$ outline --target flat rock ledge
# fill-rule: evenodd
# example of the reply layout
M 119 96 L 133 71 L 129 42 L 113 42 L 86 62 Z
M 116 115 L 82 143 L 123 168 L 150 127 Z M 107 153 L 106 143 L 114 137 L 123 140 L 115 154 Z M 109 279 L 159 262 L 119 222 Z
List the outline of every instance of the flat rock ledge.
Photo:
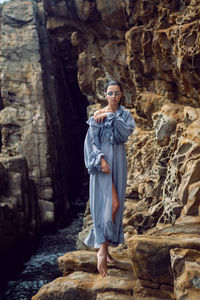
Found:
M 108 265 L 108 276 L 103 278 L 97 271 L 96 265 L 97 263 L 96 252 L 94 251 L 82 250 L 78 251 L 66 253 L 64 256 L 58 258 L 58 264 L 63 276 L 54 280 L 54 281 L 43 286 L 36 295 L 32 297 L 32 300 L 57 300 L 55 299 L 64 300 L 78 300 L 76 299 L 85 300 L 112 300 L 127 300 L 125 299 L 140 300 L 144 299 L 153 300 L 158 300 L 162 299 L 169 300 L 173 299 L 171 296 L 171 292 L 167 291 L 154 290 L 152 287 L 147 287 L 141 286 L 139 281 L 134 276 L 132 269 L 132 263 L 127 253 L 123 252 L 123 254 L 118 253 L 117 250 L 111 250 L 111 253 L 116 262 Z
M 112 264 L 109 264 L 108 276 L 104 278 L 99 275 L 97 271 L 97 260 L 95 251 L 89 251 L 82 250 L 68 253 L 63 256 L 58 258 L 58 265 L 63 274 L 63 277 L 58 278 L 51 283 L 44 285 L 36 295 L 31 300 L 47 299 L 51 300 L 60 299 L 71 299 L 69 300 L 78 299 L 132 299 L 134 282 L 134 277 L 133 275 L 131 261 L 128 259 L 119 255 L 115 255 L 116 263 Z

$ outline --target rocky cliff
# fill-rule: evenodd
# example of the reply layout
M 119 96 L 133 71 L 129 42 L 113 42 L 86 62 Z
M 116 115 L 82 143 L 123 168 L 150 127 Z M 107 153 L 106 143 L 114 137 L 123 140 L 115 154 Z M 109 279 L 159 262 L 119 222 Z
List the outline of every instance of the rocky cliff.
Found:
M 124 94 L 124 103 L 131 111 L 135 118 L 137 127 L 127 144 L 127 152 L 129 169 L 128 174 L 127 197 L 124 221 L 126 244 L 112 250 L 114 255 L 120 262 L 110 267 L 109 276 L 100 281 L 95 268 L 95 254 L 86 252 L 82 241 L 87 233 L 92 221 L 88 210 L 85 214 L 83 231 L 80 233 L 77 245 L 81 252 L 67 255 L 59 259 L 59 265 L 64 277 L 56 279 L 53 283 L 43 287 L 33 299 L 74 299 L 78 298 L 83 299 L 198 299 L 200 295 L 200 238 L 199 194 L 200 180 L 199 162 L 200 152 L 199 125 L 200 120 L 199 97 L 200 70 L 199 27 L 200 2 L 192 0 L 176 0 L 170 1 L 152 0 L 118 0 L 114 1 L 96 0 L 51 1 L 44 0 L 47 13 L 47 30 L 53 34 L 65 31 L 65 36 L 70 35 L 72 44 L 79 53 L 77 62 L 78 70 L 78 80 L 81 91 L 90 102 L 88 113 L 92 114 L 94 110 L 104 105 L 104 88 L 107 81 L 114 78 L 122 83 Z M 57 39 L 64 39 L 58 34 Z M 89 261 L 89 268 L 84 264 Z
M 84 134 L 84 110 L 88 100 L 90 104 L 88 111 L 89 115 L 105 104 L 104 89 L 106 82 L 112 78 L 121 81 L 124 92 L 124 103 L 131 111 L 136 121 L 136 130 L 127 143 L 128 170 L 127 198 L 124 216 L 126 244 L 111 251 L 119 262 L 110 268 L 108 277 L 100 281 L 96 271 L 96 254 L 85 250 L 82 241 L 92 223 L 88 209 L 85 214 L 83 231 L 79 235 L 78 248 L 82 251 L 59 258 L 59 264 L 64 276 L 43 287 L 33 299 L 126 299 L 162 299 L 195 300 L 200 297 L 200 236 L 199 196 L 200 178 L 199 164 L 200 150 L 199 127 L 200 122 L 199 95 L 200 71 L 199 27 L 200 1 L 188 0 L 174 0 L 170 1 L 156 0 L 109 0 L 44 0 L 42 4 L 31 1 L 22 1 L 9 3 L 3 8 L 1 20 L 1 52 L 0 63 L 2 100 L 0 118 L 2 139 L 1 154 L 2 193 L 1 210 L 14 211 L 11 207 L 19 207 L 16 216 L 17 222 L 22 225 L 21 219 L 27 223 L 26 228 L 35 228 L 33 224 L 52 223 L 55 217 L 63 217 L 61 211 L 68 209 L 70 197 L 75 189 L 77 172 L 73 172 L 73 166 L 81 166 L 81 161 L 75 161 L 80 157 L 82 141 Z M 78 75 L 79 92 L 76 80 L 76 70 Z M 75 152 L 76 144 L 80 152 Z
M 83 178 L 83 159 L 82 148 L 86 127 L 85 123 L 87 100 L 81 93 L 76 79 L 77 69 L 75 62 L 77 55 L 76 49 L 66 59 L 65 55 L 70 51 L 71 43 L 66 44 L 64 51 L 48 34 L 46 27 L 45 11 L 42 2 L 30 1 L 10 1 L 1 7 L 0 52 L 0 72 L 1 78 L 0 87 L 1 91 L 0 106 L 1 149 L 0 160 L 1 193 L 0 204 L 0 258 L 2 275 L 9 271 L 8 264 L 14 266 L 30 251 L 37 236 L 43 231 L 52 229 L 67 223 L 73 213 L 70 209 L 72 202 L 80 196 L 80 188 Z

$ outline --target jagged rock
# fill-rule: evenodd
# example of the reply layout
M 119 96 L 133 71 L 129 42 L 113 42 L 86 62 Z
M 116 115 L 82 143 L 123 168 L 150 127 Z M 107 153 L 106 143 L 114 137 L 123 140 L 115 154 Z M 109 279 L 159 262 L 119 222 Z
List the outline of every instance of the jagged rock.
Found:
M 170 255 L 172 268 L 174 276 L 174 293 L 177 300 L 186 299 L 195 300 L 200 297 L 200 251 L 193 250 L 189 249 L 184 249 L 176 248 L 170 250 Z
M 200 198 L 200 193 L 199 195 L 200 187 L 200 183 L 199 181 L 190 185 L 188 189 L 188 196 L 187 203 L 184 207 L 181 213 L 182 216 L 188 215 L 193 216 L 198 216 L 199 214 L 199 210 L 200 202 L 199 204 Z
M 130 109 L 136 121 L 136 129 L 127 142 L 128 173 L 127 192 L 128 200 L 124 215 L 124 225 L 126 242 L 131 236 L 136 243 L 134 247 L 132 242 L 128 243 L 130 253 L 144 257 L 144 261 L 133 259 L 137 275 L 143 285 L 136 287 L 138 299 L 142 297 L 172 299 L 171 289 L 167 295 L 168 285 L 159 282 L 174 283 L 177 297 L 182 297 L 182 291 L 176 283 L 182 281 L 189 269 L 183 266 L 183 274 L 173 275 L 169 257 L 169 250 L 177 245 L 186 247 L 186 233 L 189 241 L 199 237 L 199 160 L 200 150 L 199 67 L 200 63 L 199 24 L 200 2 L 195 0 L 165 1 L 142 0 L 132 1 L 95 1 L 83 0 L 79 1 L 47 0 L 37 4 L 33 1 L 15 1 L 5 4 L 2 10 L 1 27 L 1 45 L 0 62 L 1 84 L 0 122 L 2 139 L 0 143 L 1 155 L 8 159 L 20 154 L 28 166 L 13 170 L 9 167 L 1 168 L 0 175 L 3 179 L 0 188 L 2 192 L 0 212 L 0 220 L 4 220 L 2 229 L 9 234 L 14 230 L 9 221 L 17 216 L 16 207 L 20 207 L 20 221 L 33 231 L 41 224 L 53 224 L 69 210 L 69 197 L 73 198 L 77 189 L 77 178 L 83 169 L 82 148 L 85 127 L 87 98 L 89 103 L 88 116 L 106 104 L 104 92 L 107 81 L 114 78 L 121 82 L 124 93 L 123 103 Z M 88 211 L 84 221 L 83 232 L 79 234 L 78 248 L 84 247 L 83 241 L 91 225 L 91 217 Z M 166 259 L 167 265 L 154 271 L 150 260 L 152 253 L 155 263 Z M 95 291 L 95 297 L 120 297 L 124 289 L 120 289 L 118 296 L 108 291 L 103 296 L 99 291 Z M 127 251 L 127 244 L 117 247 L 116 253 Z M 144 238 L 146 242 L 144 252 L 137 250 Z M 187 291 L 192 299 L 196 292 L 192 287 L 191 292 Z M 161 258 L 157 254 L 159 247 L 163 247 Z M 196 249 L 197 243 L 188 243 L 191 248 Z M 81 275 L 85 279 L 86 273 L 75 273 Z M 79 87 L 84 97 L 80 93 L 76 79 L 78 78 Z M 79 142 L 72 142 L 74 135 Z M 76 291 L 72 289 L 72 295 L 76 296 Z M 24 168 L 28 174 L 24 177 Z
M 119 28 L 121 29 L 126 28 L 126 23 L 125 21 L 123 8 L 121 4 L 121 1 L 119 0 L 116 1 L 112 0 L 108 2 L 105 0 L 97 0 L 96 2 L 97 8 L 101 15 L 102 21 L 107 25 L 113 28 Z
M 10 264 L 18 265 L 20 261 L 20 255 L 27 255 L 32 249 L 36 236 L 35 228 L 39 222 L 39 215 L 37 211 L 37 204 L 35 204 L 35 193 L 33 185 L 29 177 L 28 170 L 28 165 L 26 159 L 20 156 L 16 156 L 14 157 L 0 157 L 1 175 L 5 178 L 0 182 L 5 184 L 4 188 L 1 188 L 0 205 L 0 256 L 1 270 L 6 273 L 6 270 Z M 33 224 L 34 221 L 37 224 Z
M 10 125 L 15 124 L 13 125 L 18 125 L 17 114 L 17 109 L 16 109 L 12 107 L 7 107 L 2 110 L 1 109 L 0 116 L 0 124 L 3 125 Z
M 157 141 L 159 145 L 165 146 L 169 144 L 170 139 L 171 135 L 175 132 L 178 121 L 182 120 L 183 116 L 182 112 L 184 108 L 183 106 L 170 104 L 171 105 L 164 105 L 159 113 L 154 114 L 153 117 L 155 132 Z
M 64 276 L 68 275 L 74 271 L 82 271 L 92 273 L 97 271 L 97 252 L 85 251 L 81 250 L 83 251 L 78 251 L 66 253 L 65 255 L 58 258 L 58 262 L 59 268 Z
M 135 107 L 133 113 L 136 120 L 137 128 L 127 144 L 129 169 L 128 178 L 127 194 L 147 202 L 144 214 L 150 222 L 143 226 L 145 221 L 140 224 L 144 232 L 156 224 L 159 218 L 159 223 L 174 223 L 179 216 L 185 204 L 182 196 L 187 194 L 188 185 L 183 185 L 184 175 L 179 167 L 184 156 L 190 155 L 187 148 L 191 144 L 198 144 L 199 112 L 198 105 L 198 58 L 199 48 L 195 46 L 198 34 L 195 18 L 198 14 L 199 4 L 194 5 L 194 1 L 182 1 L 180 6 L 176 6 L 176 1 L 170 4 L 139 0 L 132 3 L 131 1 L 115 2 L 96 1 L 96 5 L 92 1 L 89 9 L 88 1 L 75 2 L 71 7 L 67 5 L 69 12 L 73 8 L 80 20 L 76 22 L 74 14 L 66 14 L 66 19 L 61 22 L 57 19 L 57 25 L 50 30 L 58 29 L 62 30 L 70 18 L 73 31 L 71 37 L 75 41 L 74 45 L 79 52 L 78 65 L 78 78 L 81 91 L 87 96 L 90 103 L 95 105 L 94 110 L 99 108 L 99 102 L 105 105 L 104 94 L 104 88 L 107 81 L 113 77 L 120 80 L 124 89 L 125 103 L 129 108 Z M 148 210 L 152 203 L 159 206 L 159 213 L 152 217 Z M 53 4 L 48 3 L 48 9 L 49 13 L 48 20 L 51 21 L 54 8 Z M 92 19 L 92 15 L 98 11 L 102 19 Z M 187 32 L 191 25 L 191 35 Z M 188 146 L 180 145 L 188 142 Z M 185 153 L 181 153 L 185 147 Z M 112 18 L 108 17 L 112 14 Z
M 80 20 L 86 21 L 91 15 L 92 14 L 95 7 L 95 3 L 93 1 L 81 0 L 75 0 L 76 6 L 76 12 Z
M 129 251 L 134 250 L 135 257 L 139 256 L 139 260 L 135 258 L 134 263 L 137 267 L 136 275 L 141 279 L 142 285 L 138 288 L 138 292 L 151 298 L 150 291 L 157 290 L 157 298 L 171 299 L 174 280 L 171 267 L 169 250 L 177 245 L 175 239 L 186 247 L 185 232 L 191 240 L 198 237 L 199 231 L 199 203 L 198 199 L 199 191 L 199 130 L 200 126 L 199 99 L 199 57 L 200 49 L 198 45 L 199 31 L 198 16 L 200 8 L 199 2 L 192 1 L 147 1 L 143 0 L 131 1 L 97 1 L 91 5 L 90 11 L 87 0 L 83 8 L 83 1 L 76 3 L 75 7 L 80 23 L 75 23 L 75 18 L 71 15 L 70 19 L 73 30 L 71 37 L 74 47 L 79 51 L 78 66 L 78 78 L 81 91 L 86 95 L 90 104 L 89 115 L 105 104 L 104 90 L 106 82 L 113 78 L 121 81 L 124 91 L 124 103 L 131 111 L 136 121 L 136 129 L 127 142 L 128 174 L 127 191 L 127 197 L 136 202 L 125 208 L 124 222 L 126 241 L 131 237 L 139 245 L 143 238 L 136 233 L 143 234 L 148 243 L 144 249 L 145 256 L 143 261 L 139 250 L 134 248 L 133 243 L 129 244 Z M 162 268 L 150 269 L 152 251 L 156 265 L 158 257 L 157 253 L 159 246 L 164 247 L 161 258 L 168 263 Z M 91 225 L 91 218 L 88 213 L 84 220 L 84 226 L 78 242 L 79 248 L 84 247 L 83 241 Z M 52 30 L 65 27 L 64 21 L 57 20 L 57 25 Z M 118 247 L 125 252 L 128 245 Z M 195 248 L 197 244 L 190 244 L 191 248 Z M 143 269 L 139 272 L 139 263 Z M 169 294 L 164 293 L 169 288 Z M 183 235 L 183 242 L 179 241 Z
M 190 234 L 175 234 L 171 236 L 164 235 L 148 236 L 150 235 L 138 236 L 130 238 L 128 242 L 129 246 L 129 252 L 133 265 L 133 270 L 136 277 L 142 280 L 146 280 L 152 282 L 163 284 L 173 285 L 173 278 L 172 269 L 170 261 L 170 249 L 179 248 L 200 250 L 200 239 L 198 234 L 188 235 Z
M 102 278 L 101 276 L 90 272 L 95 272 L 96 268 L 96 252 L 84 251 L 78 251 L 76 252 L 68 253 L 59 259 L 60 270 L 62 271 L 64 276 L 70 273 L 72 273 L 65 277 L 56 279 L 56 280 L 42 287 L 38 293 L 32 297 L 32 300 L 41 299 L 54 299 L 57 297 L 60 299 L 76 299 L 77 296 L 81 299 L 117 299 L 121 300 L 124 299 L 143 300 L 141 299 L 159 300 L 163 299 L 168 300 L 174 300 L 170 286 L 153 283 L 143 280 L 142 286 L 136 281 L 132 271 L 130 260 L 127 256 L 127 254 L 119 254 L 117 251 L 111 252 L 112 256 L 118 261 L 113 264 L 109 264 L 108 273 L 108 277 Z M 82 270 L 89 270 L 86 272 Z
M 40 46 L 39 37 L 37 27 L 38 26 L 36 17 L 37 11 L 36 3 L 32 1 L 15 1 L 10 2 L 3 6 L 1 21 L 1 32 L 4 32 L 1 36 L 1 55 L 0 67 L 2 80 L 1 81 L 1 95 L 4 108 L 0 113 L 0 119 L 2 138 L 2 143 L 1 156 L 11 156 L 22 155 L 26 158 L 28 165 L 29 177 L 34 181 L 37 186 L 39 197 L 42 199 L 41 191 L 46 187 L 41 182 L 41 177 L 45 178 L 51 176 L 48 170 L 48 164 L 47 155 L 48 151 L 47 132 L 47 121 L 45 115 L 45 101 L 43 91 Z M 40 164 L 40 170 L 37 169 Z M 41 136 L 38 139 L 37 135 Z
M 68 85 L 70 85 L 68 80 L 64 79 L 67 73 L 76 78 L 76 70 L 67 72 L 59 70 L 58 65 L 62 68 L 64 64 L 56 63 L 55 54 L 53 44 L 50 40 L 46 28 L 46 22 L 43 2 L 18 0 L 14 1 L 8 1 L 2 5 L 0 12 L 0 40 L 1 44 L 0 55 L 1 92 L 0 103 L 0 162 L 7 167 L 1 171 L 1 176 L 6 172 L 1 184 L 5 183 L 1 190 L 0 201 L 1 206 L 0 231 L 1 249 L 3 253 L 4 261 L 1 269 L 3 273 L 9 272 L 9 264 L 18 264 L 20 257 L 26 257 L 27 251 L 31 249 L 36 241 L 36 237 L 41 231 L 48 230 L 66 222 L 70 204 L 70 198 L 76 199 L 73 191 L 73 181 L 78 191 L 83 174 L 82 145 L 86 128 L 85 122 L 86 118 L 86 101 L 77 87 L 77 79 L 73 85 L 75 92 L 70 94 Z M 69 13 L 63 0 L 55 10 L 63 15 Z M 81 170 L 74 180 L 71 170 L 77 164 Z M 81 108 L 76 111 L 75 107 L 80 100 Z M 14 247 L 15 251 L 12 261 L 10 257 Z M 62 80 L 60 74 L 64 74 Z M 68 105 L 71 100 L 72 105 Z

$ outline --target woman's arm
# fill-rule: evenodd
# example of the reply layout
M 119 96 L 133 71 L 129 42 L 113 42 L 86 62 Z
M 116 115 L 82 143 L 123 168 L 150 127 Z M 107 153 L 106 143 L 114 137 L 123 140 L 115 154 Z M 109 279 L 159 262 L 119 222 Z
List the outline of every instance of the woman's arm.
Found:
M 84 156 L 85 164 L 88 170 L 88 174 L 93 174 L 98 171 L 101 171 L 107 174 L 110 174 L 110 167 L 104 157 L 104 153 L 101 150 L 99 139 L 99 135 L 100 125 L 96 125 L 92 122 L 94 122 L 93 118 L 90 118 L 88 122 L 90 125 L 85 139 L 84 148 Z
M 93 174 L 98 171 L 101 171 L 101 157 L 103 156 L 103 152 L 100 149 L 100 145 L 98 137 L 98 133 L 100 128 L 91 124 L 86 135 L 85 141 L 84 144 L 84 158 L 85 164 L 89 174 Z

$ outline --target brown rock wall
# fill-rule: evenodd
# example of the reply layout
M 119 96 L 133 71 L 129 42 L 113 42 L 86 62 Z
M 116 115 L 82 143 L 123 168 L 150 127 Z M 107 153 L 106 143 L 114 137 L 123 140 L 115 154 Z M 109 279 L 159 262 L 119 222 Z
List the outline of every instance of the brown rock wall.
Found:
M 18 155 L 22 156 L 27 160 L 29 172 L 29 178 L 35 182 L 36 187 L 39 198 L 43 201 L 43 190 L 46 189 L 52 190 L 52 186 L 48 164 L 48 155 L 47 126 L 46 111 L 42 81 L 42 72 L 40 60 L 41 60 L 39 38 L 37 30 L 37 23 L 36 19 L 37 7 L 34 2 L 29 2 L 23 1 L 19 3 L 15 2 L 6 4 L 3 8 L 2 12 L 1 27 L 1 58 L 0 62 L 1 82 L 1 96 L 3 108 L 0 113 L 0 121 L 2 137 L 1 160 L 5 157 L 14 157 Z M 48 200 L 52 201 L 52 196 Z M 46 214 L 44 210 L 42 214 Z
M 8 178 L 8 182 L 7 187 L 1 195 L 0 201 L 2 213 L 1 216 L 1 247 L 0 247 L 2 271 L 5 275 L 8 271 L 8 265 L 18 265 L 22 256 L 26 256 L 30 251 L 34 241 L 43 221 L 43 217 L 47 210 L 43 210 L 40 215 L 40 211 L 38 197 L 43 201 L 42 192 L 44 187 L 52 191 L 52 184 L 48 168 L 47 149 L 47 138 L 46 115 L 42 82 L 41 58 L 36 16 L 37 12 L 37 6 L 35 2 L 23 1 L 19 2 L 18 1 L 8 3 L 3 7 L 1 15 L 1 37 L 0 62 L 1 84 L 1 109 L 0 113 L 1 145 L 0 162 L 7 174 Z M 50 222 L 52 222 L 53 213 L 50 218 Z
M 81 91 L 86 95 L 91 105 L 88 110 L 90 114 L 100 105 L 105 106 L 104 93 L 105 83 L 112 78 L 119 80 L 122 84 L 124 91 L 125 105 L 130 109 L 136 121 L 136 129 L 127 143 L 128 169 L 127 195 L 128 200 L 124 216 L 124 225 L 130 253 L 133 263 L 133 269 L 142 286 L 148 289 L 143 293 L 150 298 L 152 290 L 162 291 L 163 299 L 167 299 L 163 291 L 168 289 L 172 291 L 175 279 L 170 260 L 170 248 L 181 247 L 184 240 L 184 248 L 194 249 L 195 245 L 190 243 L 190 239 L 198 238 L 199 218 L 199 203 L 198 199 L 199 183 L 199 48 L 199 1 L 147 1 L 143 0 L 133 1 L 124 0 L 115 2 L 93 1 L 89 9 L 89 1 L 85 1 L 85 11 L 75 3 L 74 14 L 69 15 L 75 30 L 72 34 L 72 42 L 78 51 L 78 79 Z M 88 214 L 84 220 L 84 229 L 80 236 L 77 244 L 79 248 L 83 247 L 82 242 L 91 224 L 91 218 Z M 166 241 L 166 232 L 170 235 L 181 234 Z M 158 252 L 157 242 L 161 244 L 161 256 Z M 140 273 L 138 269 L 144 264 L 145 266 Z M 145 249 L 143 239 L 149 245 Z M 119 248 L 123 252 L 127 246 Z M 136 234 L 145 234 L 141 238 Z M 154 235 L 161 235 L 154 239 Z M 132 200 L 135 205 L 130 205 Z M 56 26 L 59 27 L 59 19 Z M 187 238 L 186 233 L 191 236 Z
M 177 300 L 185 298 L 193 300 L 193 299 L 197 299 L 199 296 L 199 279 L 200 273 L 199 275 L 200 270 L 199 265 L 199 251 L 186 249 L 188 250 L 178 248 L 180 249 L 176 249 L 170 250 L 172 266 L 175 280 L 174 285 L 174 292 Z
M 0 116 L 2 139 L 2 155 L 15 156 L 20 153 L 24 156 L 30 166 L 29 176 L 36 184 L 43 222 L 51 222 L 54 217 L 53 209 L 67 211 L 69 206 L 68 201 L 76 187 L 76 178 L 71 171 L 73 166 L 67 159 L 81 142 L 68 145 L 67 141 L 80 132 L 83 137 L 86 132 L 75 126 L 84 112 L 74 113 L 82 105 L 85 109 L 86 103 L 74 81 L 78 69 L 77 77 L 80 89 L 91 105 L 87 110 L 91 114 L 98 108 L 105 105 L 104 91 L 105 83 L 112 78 L 121 81 L 124 92 L 124 104 L 130 109 L 136 121 L 136 129 L 127 144 L 128 168 L 127 200 L 124 223 L 126 239 L 133 264 L 133 270 L 140 281 L 140 286 L 133 286 L 140 296 L 158 299 L 173 299 L 172 291 L 174 286 L 174 295 L 181 298 L 183 291 L 178 285 L 185 280 L 186 297 L 199 297 L 198 280 L 195 279 L 191 292 L 188 274 L 198 277 L 198 264 L 184 264 L 183 258 L 183 272 L 178 273 L 176 263 L 172 263 L 172 254 L 177 257 L 180 247 L 190 252 L 192 258 L 199 249 L 193 240 L 199 238 L 199 123 L 199 89 L 200 73 L 199 24 L 200 2 L 192 0 L 154 1 L 139 0 L 135 1 L 125 0 L 109 1 L 45 0 L 44 5 L 47 18 L 46 27 L 51 44 L 45 43 L 53 55 L 52 62 L 40 64 L 42 36 L 41 29 L 34 18 L 39 13 L 35 3 L 20 2 L 22 6 L 8 6 L 8 11 L 4 10 L 1 34 L 2 47 L 0 61 L 2 80 L 2 109 Z M 81 271 L 72 273 L 66 280 L 62 278 L 42 289 L 38 297 L 44 299 L 48 297 L 48 286 L 51 298 L 56 297 L 63 299 L 70 296 L 67 285 L 71 287 L 71 296 L 76 297 L 78 287 L 83 293 L 83 297 L 100 298 L 104 286 L 98 287 L 96 274 L 91 275 L 90 293 L 86 290 L 87 282 L 87 274 Z M 54 155 L 55 149 L 49 150 L 49 142 L 53 140 L 55 127 L 60 126 L 53 109 L 63 122 L 57 137 L 63 138 L 63 143 L 56 142 L 56 147 L 67 153 L 59 161 L 59 166 L 66 160 L 65 168 L 60 172 L 54 170 L 49 173 L 49 161 L 45 155 L 50 152 L 50 167 L 55 165 Z M 73 184 L 62 193 L 64 201 L 52 201 L 52 182 L 64 172 L 66 178 L 73 177 Z M 15 192 L 16 186 L 20 184 L 20 175 L 11 173 L 10 181 L 14 191 L 7 207 L 15 206 L 16 201 L 20 201 L 20 193 Z M 82 237 L 82 241 L 91 223 L 91 219 L 87 211 Z M 120 281 L 113 281 L 117 284 L 109 288 L 110 282 L 106 282 L 106 293 L 115 292 Z M 66 133 L 65 128 L 73 124 L 76 129 Z M 14 19 L 10 17 L 14 12 L 19 23 L 14 27 Z M 15 38 L 21 43 L 22 48 L 13 46 Z M 27 14 L 20 18 L 20 9 L 27 9 Z M 116 250 L 126 253 L 127 244 Z M 30 28 L 30 34 L 23 33 L 24 28 Z M 128 292 L 124 292 L 128 297 L 133 293 L 128 287 Z M 41 85 L 43 79 L 48 79 L 48 84 Z M 64 105 L 66 96 L 72 100 Z M 72 163 L 80 156 L 81 150 L 78 156 L 73 156 Z M 48 51 L 43 49 L 43 60 Z M 124 286 L 117 293 L 122 294 Z M 51 98 L 49 107 L 46 100 Z M 108 299 L 117 295 L 107 295 Z M 57 189 L 64 184 L 63 180 Z M 50 126 L 51 135 L 47 130 Z M 70 91 L 65 87 L 70 85 Z M 62 110 L 68 113 L 62 115 Z M 52 64 L 57 67 L 51 69 Z M 55 85 L 56 89 L 49 89 Z
M 58 226 L 68 223 L 74 212 L 69 213 L 72 203 L 80 194 L 80 186 L 84 173 L 82 148 L 85 131 L 86 107 L 87 101 L 78 88 L 76 76 L 76 65 L 66 71 L 62 63 L 61 53 L 56 52 L 56 45 L 51 41 L 46 29 L 46 21 L 43 2 L 31 1 L 17 1 L 10 1 L 1 7 L 0 50 L 0 72 L 1 76 L 0 89 L 0 156 L 1 174 L 7 183 L 3 189 L 0 198 L 1 213 L 0 224 L 0 238 L 1 242 L 0 253 L 3 273 L 9 272 L 10 263 L 14 265 L 20 263 L 20 258 L 25 257 L 41 231 L 54 229 Z M 62 5 L 53 11 L 55 15 L 67 13 Z M 78 167 L 81 171 L 76 174 L 72 171 Z M 60 39 L 60 48 L 66 42 Z M 14 259 L 10 260 L 11 252 Z M 76 50 L 72 56 L 76 57 Z

